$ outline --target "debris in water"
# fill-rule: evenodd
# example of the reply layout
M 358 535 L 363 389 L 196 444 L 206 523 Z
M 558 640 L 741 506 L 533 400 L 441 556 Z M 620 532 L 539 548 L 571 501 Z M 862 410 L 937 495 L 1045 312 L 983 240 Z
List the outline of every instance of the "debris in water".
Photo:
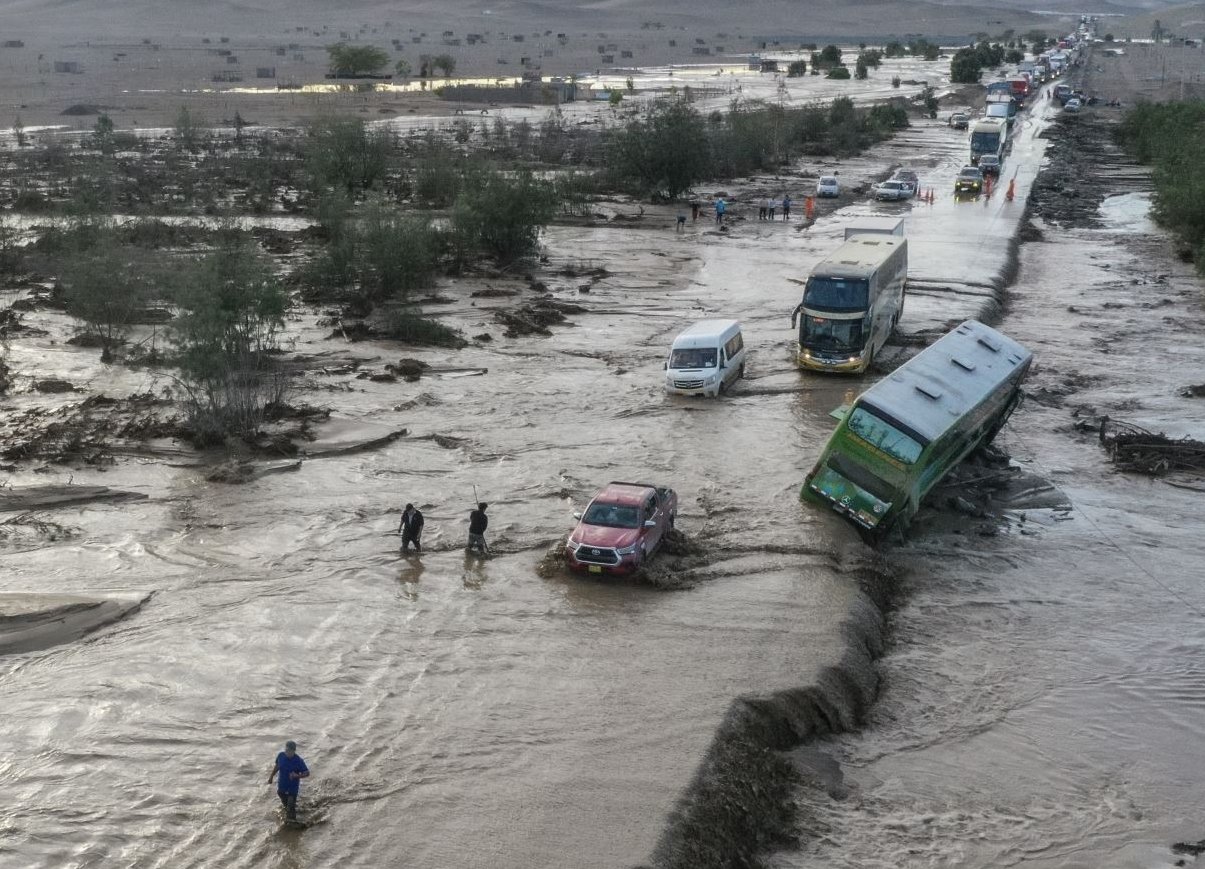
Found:
M 386 369 L 391 373 L 401 377 L 408 382 L 416 382 L 421 378 L 424 372 L 429 366 L 427 363 L 413 358 L 403 358 L 395 365 L 387 365 Z
M 1157 476 L 1177 471 L 1205 472 L 1205 443 L 1188 437 L 1173 439 L 1161 433 L 1153 433 L 1134 424 L 1113 420 L 1106 416 L 1100 420 L 1099 437 L 1114 464 L 1122 471 L 1131 471 Z
M 57 394 L 71 392 L 75 391 L 75 387 L 69 382 L 61 379 L 50 378 L 34 382 L 34 389 L 39 392 Z
M 1184 397 L 1196 398 L 1205 397 L 1205 384 L 1188 385 L 1181 390 L 1180 394 Z

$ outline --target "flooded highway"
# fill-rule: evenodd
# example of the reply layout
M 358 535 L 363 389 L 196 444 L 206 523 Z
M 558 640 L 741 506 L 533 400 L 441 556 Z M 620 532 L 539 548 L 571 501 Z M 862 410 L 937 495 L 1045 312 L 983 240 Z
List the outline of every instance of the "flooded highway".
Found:
M 549 228 L 545 279 L 555 296 L 586 308 L 548 337 L 502 338 L 491 313 L 501 302 L 446 286 L 441 318 L 470 334 L 498 333 L 463 350 L 414 353 L 433 368 L 417 383 L 379 383 L 356 375 L 397 359 L 397 345 L 330 343 L 315 311 L 295 312 L 292 351 L 312 362 L 302 397 L 334 408 L 351 440 L 407 429 L 388 446 L 306 459 L 298 469 L 234 487 L 209 482 L 189 458 L 153 453 L 70 477 L 148 495 L 146 501 L 85 506 L 57 516 L 79 530 L 71 539 L 6 553 L 0 590 L 150 596 L 139 613 L 78 643 L 0 659 L 1 743 L 0 864 L 43 866 L 223 866 L 622 867 L 649 861 L 737 697 L 765 698 L 814 684 L 883 626 L 865 588 L 875 560 L 848 526 L 798 501 L 799 485 L 833 426 L 828 412 L 876 378 L 810 378 L 793 369 L 790 316 L 809 268 L 838 246 L 844 227 L 864 216 L 904 215 L 913 283 L 900 331 L 932 338 L 951 321 L 997 314 L 1014 269 L 1014 235 L 1045 148 L 1041 102 L 1022 127 L 1005 168 L 1019 195 L 954 203 L 948 192 L 966 157 L 966 135 L 926 121 L 854 160 L 808 164 L 865 182 L 896 164 L 915 166 L 935 203 L 848 203 L 813 226 L 740 220 L 719 234 L 705 217 L 677 235 L 670 214 L 635 225 Z M 1038 509 L 997 538 L 914 540 L 889 555 L 908 575 L 905 605 L 893 619 L 896 650 L 878 666 L 885 692 L 865 734 L 822 744 L 845 769 L 844 799 L 805 789 L 798 802 L 821 829 L 805 829 L 804 851 L 779 856 L 783 866 L 1072 865 L 1090 836 L 1096 849 L 1149 856 L 1166 832 L 1196 838 L 1187 809 L 1171 824 L 1167 807 L 1187 806 L 1202 763 L 1165 750 L 1197 736 L 1199 596 L 1176 579 L 1201 556 L 1194 494 L 1103 470 L 1098 448 L 1067 436 L 1066 408 L 1029 404 L 1001 437 L 1017 462 L 1055 483 L 1080 510 L 1070 522 Z M 1109 228 L 1025 249 L 1001 328 L 1036 351 L 1041 385 L 1084 376 L 1101 408 L 1134 400 L 1149 423 L 1174 401 L 1146 396 L 1164 353 L 1200 353 L 1169 328 L 1151 350 L 1142 299 L 1116 285 L 1133 315 L 1115 326 L 1104 311 L 1070 329 L 1053 312 L 1086 303 L 1059 263 L 1116 255 Z M 678 489 L 680 527 L 700 550 L 673 591 L 541 573 L 539 563 L 597 487 L 610 480 L 645 480 Z M 709 315 L 741 318 L 750 355 L 747 380 L 718 402 L 667 398 L 661 364 L 674 333 Z M 10 363 L 116 395 L 157 389 L 154 375 L 112 366 L 60 342 L 68 321 L 50 313 L 51 337 L 13 343 Z M 267 767 L 284 739 L 294 739 L 314 774 L 301 789 L 309 830 L 279 830 Z M 400 507 L 409 500 L 426 512 L 423 557 L 400 559 L 395 534 Z M 490 502 L 492 559 L 467 558 L 461 547 L 475 500 Z M 763 192 L 814 182 L 790 176 L 727 186 L 738 211 Z M 24 467 L 10 477 L 14 487 L 68 479 Z M 1103 359 L 1092 357 L 1096 337 L 1128 349 Z M 1162 713 L 1139 727 L 1133 710 L 1150 706 Z M 875 683 L 868 659 L 854 682 Z M 515 277 L 486 282 L 490 287 L 522 287 Z

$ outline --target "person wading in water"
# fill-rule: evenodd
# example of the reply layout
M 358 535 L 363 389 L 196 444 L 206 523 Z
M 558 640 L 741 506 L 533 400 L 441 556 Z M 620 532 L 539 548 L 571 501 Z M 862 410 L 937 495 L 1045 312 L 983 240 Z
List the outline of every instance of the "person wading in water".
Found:
M 407 503 L 404 508 L 399 526 L 399 532 L 402 538 L 401 547 L 402 554 L 408 552 L 409 545 L 413 544 L 415 551 L 421 554 L 421 535 L 424 523 L 424 516 L 413 504 Z
M 484 535 L 488 525 L 488 518 L 486 514 L 488 504 L 484 502 L 479 502 L 476 510 L 471 511 L 466 551 L 471 552 L 476 548 L 483 555 L 489 554 L 489 550 Z
M 291 740 L 285 743 L 284 750 L 278 754 L 268 779 L 270 785 L 279 772 L 277 787 L 277 793 L 286 812 L 289 821 L 297 821 L 296 807 L 301 779 L 311 775 L 303 759 L 296 752 L 296 743 Z

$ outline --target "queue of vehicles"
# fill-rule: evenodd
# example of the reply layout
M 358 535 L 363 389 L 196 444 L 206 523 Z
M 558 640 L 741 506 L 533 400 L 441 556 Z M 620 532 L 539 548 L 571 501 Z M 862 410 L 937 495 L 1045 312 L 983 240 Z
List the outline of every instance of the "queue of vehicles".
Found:
M 967 321 L 833 414 L 841 421 L 803 485 L 801 497 L 827 506 L 853 523 L 873 542 L 908 523 L 929 491 L 963 458 L 992 439 L 1016 407 L 1032 357 L 1024 347 L 980 322 Z M 902 315 L 906 294 L 909 252 L 901 218 L 864 219 L 846 229 L 844 243 L 812 269 L 791 321 L 798 324 L 796 360 L 800 369 L 836 373 L 865 373 L 890 337 Z M 638 570 L 656 553 L 675 524 L 678 502 L 673 489 L 646 483 L 611 482 L 591 499 L 565 545 L 566 561 L 573 570 L 597 574 L 626 574 Z M 664 367 L 667 393 L 718 397 L 744 375 L 746 350 L 740 322 L 733 320 L 703 320 L 682 331 L 672 342 Z M 988 86 L 988 116 L 973 122 L 957 113 L 949 121 L 951 127 L 970 126 L 970 161 L 955 180 L 955 195 L 980 195 L 987 175 L 999 175 L 1011 125 L 1033 79 L 1050 74 L 1053 64 L 1035 64 L 1020 78 Z M 905 200 L 916 194 L 920 183 L 916 173 L 903 168 L 873 189 L 876 200 Z M 840 195 L 836 177 L 822 176 L 817 183 L 817 195 Z

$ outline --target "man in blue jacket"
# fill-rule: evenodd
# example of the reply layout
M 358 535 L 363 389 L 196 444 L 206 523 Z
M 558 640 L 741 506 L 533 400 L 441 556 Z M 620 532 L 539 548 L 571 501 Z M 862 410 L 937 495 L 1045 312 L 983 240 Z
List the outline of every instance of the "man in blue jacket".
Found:
M 296 743 L 291 740 L 285 743 L 284 751 L 278 753 L 268 780 L 270 785 L 279 772 L 277 784 L 277 793 L 286 811 L 288 820 L 297 821 L 296 807 L 301 779 L 311 775 L 303 759 L 296 752 Z

